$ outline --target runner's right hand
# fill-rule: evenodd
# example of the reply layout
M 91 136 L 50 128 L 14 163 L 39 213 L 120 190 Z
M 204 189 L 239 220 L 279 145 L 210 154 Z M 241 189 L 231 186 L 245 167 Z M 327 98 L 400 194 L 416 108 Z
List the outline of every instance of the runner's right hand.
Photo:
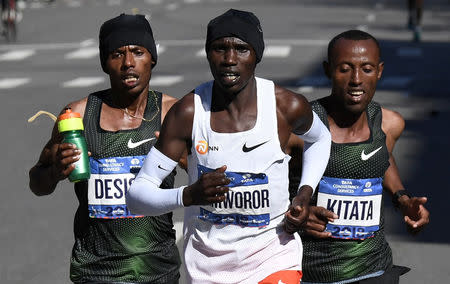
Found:
M 303 232 L 308 235 L 312 236 L 316 238 L 327 238 L 331 236 L 331 232 L 325 232 L 325 229 L 328 222 L 332 222 L 336 219 L 338 219 L 338 215 L 329 210 L 325 209 L 324 207 L 314 206 L 310 206 L 308 218 L 304 225 Z
M 62 180 L 68 177 L 71 172 L 75 169 L 74 163 L 80 159 L 81 152 L 74 144 L 70 143 L 64 143 L 60 144 L 54 144 L 51 149 L 52 155 L 52 172 L 54 177 L 58 180 Z
M 183 194 L 183 202 L 184 206 L 199 205 L 203 205 L 216 203 L 220 202 L 225 201 L 225 195 L 229 190 L 228 184 L 230 183 L 230 179 L 226 177 L 225 172 L 227 166 L 223 166 L 218 168 L 212 172 L 202 174 L 196 182 L 189 186 L 184 189 Z

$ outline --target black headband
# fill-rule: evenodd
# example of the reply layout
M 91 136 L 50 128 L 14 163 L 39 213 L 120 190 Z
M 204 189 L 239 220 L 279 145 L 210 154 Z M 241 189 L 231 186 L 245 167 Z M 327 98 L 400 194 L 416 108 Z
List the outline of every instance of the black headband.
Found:
M 121 13 L 123 14 L 107 21 L 101 26 L 99 36 L 99 45 L 101 66 L 105 72 L 106 61 L 110 53 L 122 46 L 131 45 L 137 45 L 145 47 L 151 54 L 154 62 L 153 67 L 156 65 L 157 59 L 157 52 L 152 30 L 150 25 L 144 15 L 129 15 Z
M 252 46 L 256 55 L 257 63 L 260 62 L 264 51 L 264 45 L 263 34 L 259 20 L 253 13 L 234 9 L 231 9 L 210 21 L 207 27 L 207 36 L 205 46 L 206 52 L 208 52 L 211 42 L 222 37 L 235 37 L 239 38 Z

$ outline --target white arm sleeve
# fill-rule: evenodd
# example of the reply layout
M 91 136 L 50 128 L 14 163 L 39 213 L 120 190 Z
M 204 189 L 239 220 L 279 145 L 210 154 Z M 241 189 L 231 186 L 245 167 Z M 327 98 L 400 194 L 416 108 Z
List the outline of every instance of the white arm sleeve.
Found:
M 126 203 L 129 210 L 134 214 L 153 216 L 160 215 L 172 211 L 177 208 L 183 207 L 182 199 L 184 186 L 179 188 L 167 189 L 162 189 L 159 187 L 165 177 L 169 175 L 176 166 L 177 163 L 166 156 L 154 147 L 152 147 L 145 160 L 143 166 L 131 186 L 126 196 Z
M 304 145 L 302 167 L 302 173 L 299 188 L 304 185 L 308 185 L 312 187 L 313 193 L 319 183 L 328 163 L 331 147 L 331 135 L 326 126 L 322 122 L 315 112 L 313 110 L 313 121 L 310 129 L 302 135 L 297 135 L 304 140 Z

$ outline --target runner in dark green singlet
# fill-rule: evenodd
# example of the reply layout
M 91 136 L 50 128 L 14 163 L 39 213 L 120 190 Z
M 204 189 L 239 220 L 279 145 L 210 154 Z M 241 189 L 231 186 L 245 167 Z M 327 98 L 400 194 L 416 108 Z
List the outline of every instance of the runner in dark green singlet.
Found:
M 332 136 L 331 153 L 327 168 L 312 199 L 310 214 L 302 234 L 304 249 L 302 283 L 398 283 L 400 275 L 408 271 L 408 268 L 393 266 L 391 250 L 385 238 L 382 194 L 384 189 L 393 196 L 393 200 L 405 217 L 405 221 L 412 231 L 418 231 L 429 222 L 429 212 L 424 208 L 427 198 L 409 197 L 401 182 L 392 152 L 395 144 L 404 129 L 404 121 L 400 114 L 384 108 L 372 101 L 378 81 L 381 77 L 384 65 L 380 60 L 380 50 L 377 40 L 367 33 L 361 31 L 351 30 L 338 35 L 330 43 L 328 49 L 328 61 L 323 63 L 325 72 L 332 82 L 332 91 L 330 96 L 312 102 L 313 109 L 327 126 Z
M 70 279 L 75 283 L 178 283 L 180 260 L 176 245 L 171 213 L 153 217 L 146 217 L 131 214 L 126 206 L 125 195 L 140 168 L 147 153 L 156 141 L 155 131 L 159 131 L 164 116 L 176 100 L 169 96 L 150 89 L 149 84 L 153 68 L 158 60 L 151 27 L 143 15 L 122 15 L 103 23 L 100 32 L 100 57 L 103 70 L 109 75 L 112 88 L 94 93 L 78 101 L 69 103 L 68 107 L 82 115 L 85 128 L 85 135 L 90 153 L 91 177 L 88 181 L 79 182 L 74 185 L 79 204 L 74 223 L 75 242 L 72 252 L 70 274 Z M 74 162 L 78 161 L 79 150 L 72 145 L 65 143 L 61 144 L 61 138 L 55 127 L 51 138 L 44 148 L 38 162 L 30 171 L 30 188 L 37 195 L 51 194 L 59 181 L 65 179 L 74 168 Z M 173 188 L 175 171 L 163 181 L 163 188 Z

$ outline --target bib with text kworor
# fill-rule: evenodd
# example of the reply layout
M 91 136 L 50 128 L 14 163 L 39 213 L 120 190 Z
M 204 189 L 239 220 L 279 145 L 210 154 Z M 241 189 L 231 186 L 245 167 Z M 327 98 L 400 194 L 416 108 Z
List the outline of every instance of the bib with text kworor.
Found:
M 230 190 L 226 195 L 226 200 L 222 202 L 209 205 L 201 205 L 199 218 L 203 220 L 208 221 L 214 224 L 223 225 L 237 225 L 245 227 L 258 227 L 267 226 L 270 222 L 270 208 L 268 182 L 268 177 L 263 173 L 256 174 L 254 173 L 230 172 L 225 172 L 226 176 L 232 181 L 228 184 Z M 198 165 L 198 173 L 199 177 L 204 173 L 210 172 L 214 170 Z
M 340 217 L 334 221 L 327 224 L 326 231 L 331 232 L 333 238 L 350 239 L 365 239 L 373 236 L 375 232 L 379 230 L 382 195 L 382 178 L 356 179 L 343 179 L 339 178 L 323 177 L 319 185 L 317 206 L 321 206 L 337 214 Z
M 136 175 L 142 166 L 145 156 L 130 156 L 126 157 L 114 157 L 99 159 L 90 158 L 91 176 L 88 182 L 88 204 L 89 216 L 92 218 L 124 218 L 141 217 L 143 216 L 133 214 L 127 209 L 125 196 L 131 184 L 134 180 Z

